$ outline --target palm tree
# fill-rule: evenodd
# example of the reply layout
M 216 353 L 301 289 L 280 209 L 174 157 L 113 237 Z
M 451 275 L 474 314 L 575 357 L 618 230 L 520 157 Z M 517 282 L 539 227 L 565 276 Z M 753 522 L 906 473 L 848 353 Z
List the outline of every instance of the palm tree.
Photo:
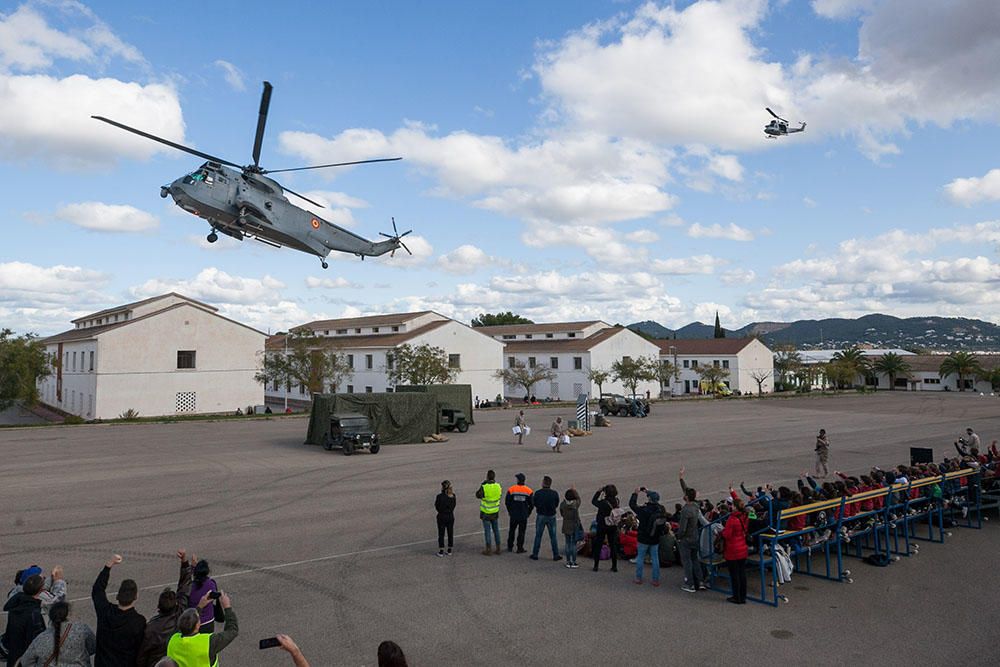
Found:
M 895 390 L 895 383 L 897 376 L 908 375 L 911 370 L 911 366 L 899 355 L 892 352 L 888 352 L 874 362 L 873 369 L 876 373 L 880 373 L 888 376 L 891 390 Z
M 851 383 L 858 376 L 865 376 L 869 368 L 869 363 L 860 348 L 854 347 L 839 351 L 833 356 L 832 361 L 840 364 L 851 373 Z
M 964 378 L 970 375 L 977 375 L 982 373 L 982 366 L 976 357 L 972 353 L 961 351 L 950 353 L 942 362 L 939 369 L 939 375 L 942 379 L 953 374 L 958 376 L 958 381 L 959 391 L 964 391 L 965 387 Z

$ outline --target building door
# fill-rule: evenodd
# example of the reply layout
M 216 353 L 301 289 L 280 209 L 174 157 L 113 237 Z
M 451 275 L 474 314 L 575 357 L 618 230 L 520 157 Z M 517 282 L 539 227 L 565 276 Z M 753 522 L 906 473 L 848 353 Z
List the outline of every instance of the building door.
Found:
M 690 393 L 690 380 L 685 380 L 684 383 L 684 393 L 686 394 Z

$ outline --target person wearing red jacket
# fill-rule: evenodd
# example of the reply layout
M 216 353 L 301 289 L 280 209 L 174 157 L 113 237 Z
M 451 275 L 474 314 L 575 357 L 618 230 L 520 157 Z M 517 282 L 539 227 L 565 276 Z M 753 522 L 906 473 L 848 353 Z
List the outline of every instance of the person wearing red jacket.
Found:
M 724 557 L 729 571 L 733 595 L 726 600 L 735 604 L 745 604 L 747 592 L 746 561 L 748 556 L 748 550 L 746 541 L 748 533 L 748 518 L 743 501 L 736 497 L 733 502 L 733 510 L 730 515 L 721 534 L 724 541 Z

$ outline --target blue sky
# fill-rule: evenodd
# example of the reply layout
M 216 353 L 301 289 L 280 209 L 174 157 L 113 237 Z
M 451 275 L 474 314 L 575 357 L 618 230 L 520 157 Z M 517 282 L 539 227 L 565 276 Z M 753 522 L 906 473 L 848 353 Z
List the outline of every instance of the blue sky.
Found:
M 823 0 L 792 2 L 734 2 L 300 3 L 278 9 L 271 3 L 173 3 L 169 12 L 130 3 L 29 2 L 0 4 L 0 229 L 0 325 L 43 333 L 59 331 L 79 314 L 173 290 L 213 303 L 225 314 L 270 331 L 319 317 L 431 308 L 466 321 L 479 313 L 511 309 L 538 320 L 601 319 L 624 323 L 650 318 L 672 327 L 721 312 L 724 325 L 881 312 L 899 315 L 957 315 L 1000 322 L 1000 163 L 1000 11 L 993 1 Z M 401 155 L 403 162 L 287 175 L 283 183 L 329 203 L 322 215 L 370 239 L 390 229 L 390 216 L 412 234 L 413 255 L 369 261 L 334 255 L 325 272 L 315 257 L 224 238 L 211 247 L 204 240 L 208 225 L 158 197 L 158 188 L 201 162 L 88 119 L 99 113 L 241 163 L 249 162 L 262 79 L 275 86 L 261 163 L 268 168 Z M 809 126 L 805 133 L 770 142 L 764 138 L 765 105 Z

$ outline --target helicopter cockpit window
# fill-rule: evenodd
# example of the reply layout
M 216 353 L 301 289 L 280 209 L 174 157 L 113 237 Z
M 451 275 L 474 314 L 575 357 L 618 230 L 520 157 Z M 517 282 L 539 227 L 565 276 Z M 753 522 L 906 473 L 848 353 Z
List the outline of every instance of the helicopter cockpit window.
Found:
M 201 169 L 200 170 L 193 172 L 184 178 L 184 183 L 189 184 L 194 184 L 202 182 L 210 186 L 214 184 L 213 176 L 211 172 Z

